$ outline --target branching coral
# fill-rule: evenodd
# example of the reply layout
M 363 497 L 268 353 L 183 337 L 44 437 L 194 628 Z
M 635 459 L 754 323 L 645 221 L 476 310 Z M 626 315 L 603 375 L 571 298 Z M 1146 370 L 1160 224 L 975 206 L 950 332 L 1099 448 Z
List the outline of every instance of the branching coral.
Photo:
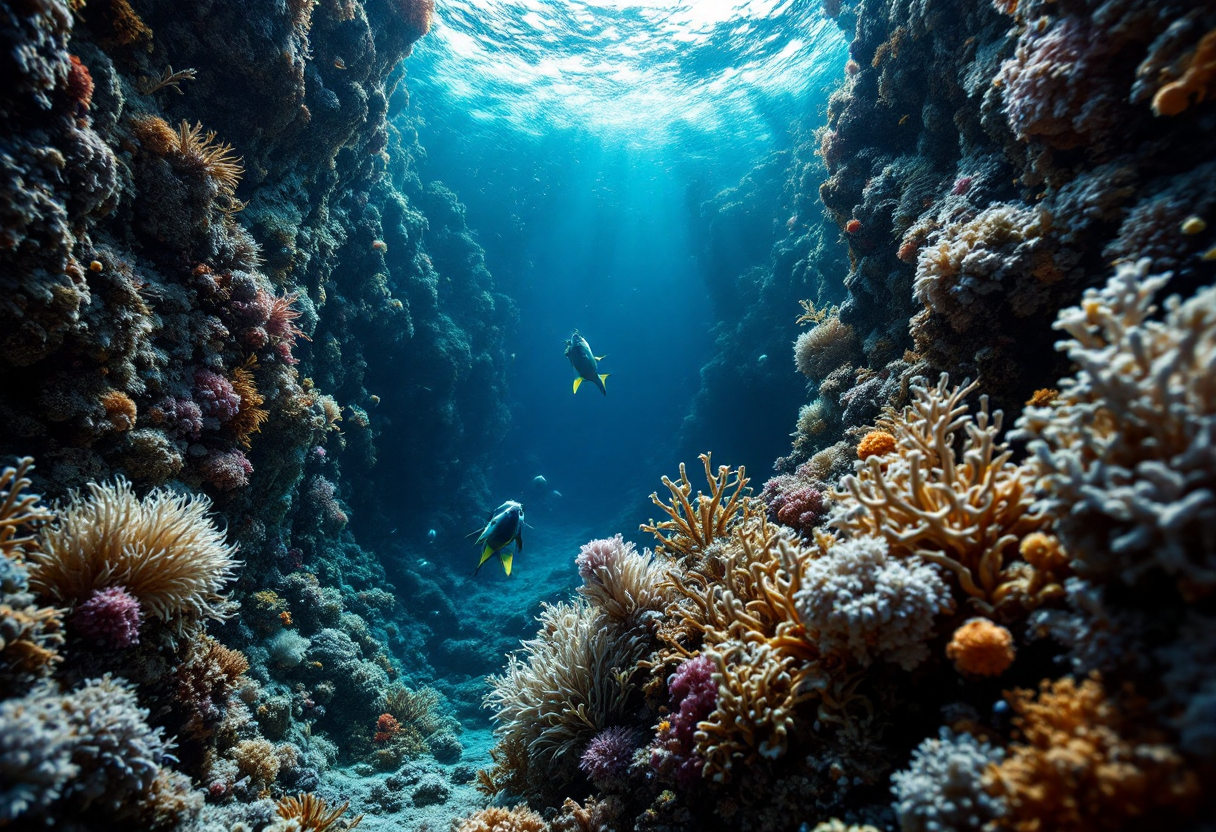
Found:
M 526 805 L 522 804 L 511 809 L 492 807 L 479 810 L 453 827 L 455 832 L 549 832 L 549 824 L 538 814 L 529 809 Z
M 277 803 L 277 813 L 282 820 L 268 828 L 277 832 L 335 832 L 354 829 L 361 821 L 364 815 L 359 815 L 349 821 L 344 821 L 339 825 L 340 819 L 349 807 L 349 801 L 331 810 L 327 807 L 325 800 L 312 793 L 302 793 L 297 796 L 286 796 Z
M 190 165 L 204 172 L 215 185 L 220 199 L 220 210 L 231 213 L 243 209 L 244 205 L 234 196 L 244 171 L 242 161 L 230 144 L 215 142 L 216 135 L 214 131 L 203 132 L 202 123 L 196 123 L 192 128 L 187 120 L 183 120 L 179 127 L 175 150 L 181 159 Z
M 6 557 L 18 559 L 25 550 L 35 545 L 36 539 L 34 532 L 38 525 L 52 519 L 54 515 L 40 504 L 41 497 L 34 494 L 23 494 L 30 484 L 27 474 L 33 467 L 33 458 L 26 457 L 18 460 L 17 467 L 5 467 L 0 473 L 0 554 Z
M 717 539 L 724 537 L 736 518 L 744 520 L 753 512 L 745 489 L 748 481 L 743 466 L 734 472 L 727 466 L 719 466 L 716 476 L 711 466 L 711 453 L 698 456 L 703 464 L 710 491 L 708 496 L 698 490 L 695 502 L 689 499 L 692 492 L 692 485 L 687 477 L 684 463 L 680 463 L 680 481 L 675 483 L 665 476 L 661 479 L 672 495 L 671 503 L 663 503 L 655 492 L 651 497 L 652 502 L 666 513 L 670 519 L 641 526 L 641 530 L 651 532 L 659 541 L 658 551 L 686 558 L 700 554 Z
M 705 654 L 716 665 L 712 677 L 718 688 L 718 699 L 714 710 L 699 726 L 694 736 L 696 752 L 705 762 L 703 775 L 718 782 L 728 781 L 734 764 L 754 762 L 761 759 L 776 759 L 785 753 L 794 724 L 796 707 L 802 702 L 815 698 L 819 694 L 814 690 L 798 690 L 791 672 L 792 657 L 780 654 L 766 643 L 737 644 L 726 652 L 710 651 Z
M 110 485 L 88 484 L 88 495 L 77 494 L 61 509 L 59 519 L 44 531 L 42 551 L 30 553 L 31 586 L 47 597 L 64 602 L 83 602 L 96 590 L 121 585 L 139 601 L 143 609 L 181 633 L 190 620 L 203 617 L 223 618 L 224 596 L 219 592 L 236 570 L 235 548 L 224 543 L 223 534 L 207 516 L 211 503 L 205 496 L 188 497 L 157 488 L 141 501 L 125 480 Z
M 1156 321 L 1153 297 L 1165 286 L 1169 275 L 1149 276 L 1149 261 L 1121 264 L 1105 287 L 1087 291 L 1080 305 L 1062 310 L 1054 327 L 1072 336 L 1056 345 L 1079 367 L 1075 375 L 1062 381 L 1059 399 L 1047 407 L 1028 407 L 1018 423 L 1016 437 L 1032 439 L 1044 508 L 1058 518 L 1056 531 L 1079 574 L 1103 580 L 1119 577 L 1132 584 L 1151 571 L 1162 571 L 1176 579 L 1184 594 L 1197 595 L 1216 591 L 1216 378 L 1210 369 L 1216 364 L 1216 288 L 1207 287 L 1185 302 L 1174 296 L 1165 301 L 1164 317 Z
M 881 427 L 896 438 L 896 454 L 870 457 L 842 482 L 843 490 L 832 494 L 839 502 L 831 522 L 848 537 L 877 536 L 886 539 L 894 556 L 915 555 L 952 573 L 974 607 L 987 614 L 1005 603 L 1025 604 L 1034 602 L 1018 590 L 1028 565 L 1006 568 L 1006 557 L 1012 558 L 1020 539 L 1046 525 L 1044 513 L 1033 507 L 1030 473 L 1010 462 L 1012 453 L 999 438 L 1003 413 L 988 414 L 986 397 L 982 397 L 979 411 L 972 416 L 963 400 L 978 386 L 971 384 L 951 389 L 944 373 L 934 388 L 919 382 L 912 386 L 914 401 L 900 413 L 888 415 Z M 961 461 L 956 454 L 955 443 L 959 430 L 965 430 Z
M 249 448 L 251 444 L 251 435 L 259 431 L 261 426 L 269 417 L 269 412 L 261 408 L 265 398 L 257 391 L 252 371 L 258 366 L 256 356 L 250 356 L 243 365 L 233 370 L 231 385 L 240 400 L 240 405 L 236 414 L 229 420 L 227 427 L 244 447 Z
M 1188 813 L 1198 795 L 1199 783 L 1195 772 L 1180 755 L 1126 713 L 1110 698 L 1096 676 L 1078 685 L 1070 676 L 1053 682 L 1044 679 L 1036 700 L 1034 691 L 1020 689 L 1009 695 L 1020 737 L 1003 762 L 990 764 L 984 781 L 988 793 L 1006 801 L 1007 813 L 1000 821 L 1000 826 L 1024 832 L 1048 828 L 1065 832 L 1122 828 L 1130 821 L 1153 811 L 1155 823 L 1165 823 L 1172 815 Z
M 629 677 L 646 649 L 646 641 L 606 626 L 605 616 L 581 600 L 572 604 L 545 605 L 539 619 L 542 627 L 534 639 L 523 642 L 523 657 L 518 653 L 510 655 L 504 674 L 490 678 L 491 690 L 486 697 L 486 706 L 493 710 L 499 746 L 520 748 L 511 758 L 525 769 L 514 771 L 500 761 L 492 775 L 498 783 L 536 790 L 546 781 L 553 786 L 573 772 L 563 772 L 557 762 L 577 757 L 570 752 L 623 715 L 631 687 Z

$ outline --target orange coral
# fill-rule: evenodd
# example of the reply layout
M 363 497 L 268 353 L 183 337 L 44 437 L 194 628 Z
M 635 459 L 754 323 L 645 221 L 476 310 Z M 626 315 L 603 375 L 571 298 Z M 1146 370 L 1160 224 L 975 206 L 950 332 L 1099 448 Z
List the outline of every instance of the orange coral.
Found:
M 966 622 L 955 631 L 946 651 L 960 673 L 975 676 L 998 676 L 1008 669 L 1016 656 L 1012 641 L 1012 635 L 1008 629 L 983 618 L 974 618 Z
M 1067 567 L 1069 560 L 1067 553 L 1063 550 L 1057 537 L 1041 532 L 1034 532 L 1024 537 L 1019 546 L 1019 551 L 1023 558 L 1037 570 L 1045 572 L 1060 572 Z
M 860 460 L 864 460 L 872 456 L 882 456 L 893 452 L 896 447 L 895 437 L 884 431 L 871 431 L 865 435 L 859 444 L 857 451 L 857 455 Z
M 137 414 L 136 406 L 133 400 L 124 392 L 112 389 L 102 395 L 101 400 L 106 412 L 107 419 L 116 431 L 123 432 L 131 429 L 135 425 Z
M 1152 107 L 1156 115 L 1177 115 L 1187 109 L 1193 104 L 1206 101 L 1213 78 L 1216 78 L 1216 28 L 1204 35 L 1197 47 L 1184 74 L 1179 78 L 1161 87 L 1153 98 Z
M 241 402 L 238 412 L 228 423 L 228 429 L 234 433 L 238 441 L 248 449 L 251 445 L 250 435 L 260 431 L 260 427 L 269 417 L 268 412 L 259 406 L 264 403 L 264 398 L 256 388 L 252 371 L 257 365 L 256 356 L 251 356 L 242 366 L 234 369 L 231 380 L 232 387 L 239 397 Z
M 1042 388 L 1036 390 L 1029 400 L 1026 403 L 1027 406 L 1046 406 L 1051 404 L 1057 400 L 1059 396 L 1059 390 L 1048 388 Z
M 397 719 L 390 714 L 384 713 L 377 719 L 377 731 L 374 737 L 375 743 L 384 743 L 391 739 L 401 731 L 401 726 Z
M 397 7 L 409 31 L 409 38 L 411 42 L 418 40 L 429 32 L 434 14 L 434 0 L 398 0 Z
M 177 147 L 178 133 L 163 119 L 157 116 L 137 116 L 132 121 L 132 131 L 144 149 L 158 156 L 164 156 Z
M 131 6 L 128 0 L 110 0 L 110 8 L 102 14 L 107 18 L 111 30 L 109 42 L 117 46 L 129 46 L 139 43 L 145 43 L 150 51 L 153 33 Z
M 1037 702 L 1033 691 L 1021 689 L 1005 694 L 1017 714 L 1013 720 L 1021 735 L 1003 762 L 990 764 L 983 783 L 990 794 L 1005 799 L 1007 812 L 997 825 L 1019 832 L 1113 830 L 1124 828 L 1129 820 L 1154 812 L 1154 828 L 1166 828 L 1169 815 L 1187 815 L 1192 809 L 1199 790 L 1197 777 L 1180 755 L 1151 732 L 1143 729 L 1109 697 L 1096 674 L 1079 685 L 1071 678 L 1041 682 Z

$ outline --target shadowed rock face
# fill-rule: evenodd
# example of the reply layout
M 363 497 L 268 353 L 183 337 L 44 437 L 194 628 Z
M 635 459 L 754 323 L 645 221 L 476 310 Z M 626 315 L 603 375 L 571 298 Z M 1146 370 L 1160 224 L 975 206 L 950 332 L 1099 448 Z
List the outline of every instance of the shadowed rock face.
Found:
M 353 541 L 356 525 L 370 540 L 421 515 L 442 528 L 448 513 L 480 500 L 484 481 L 476 474 L 503 430 L 501 339 L 516 317 L 511 301 L 497 292 L 455 193 L 419 177 L 414 161 L 422 152 L 408 117 L 402 61 L 429 24 L 428 0 L 157 3 L 146 0 L 81 3 L 37 0 L 5 5 L 0 31 L 4 88 L 0 92 L 0 424 L 0 455 L 36 457 L 35 487 L 49 498 L 116 475 L 130 479 L 141 494 L 155 485 L 209 494 L 244 565 L 233 596 L 245 613 L 212 629 L 228 643 L 250 651 L 275 739 L 298 737 L 305 719 L 338 738 L 375 724 L 378 697 L 403 656 L 424 667 L 406 612 L 390 632 L 384 627 L 396 601 L 378 560 Z M 203 761 L 221 757 L 209 737 L 224 710 L 218 694 L 202 724 L 173 704 L 166 727 L 201 726 L 181 754 L 194 777 L 207 777 Z M 258 647 L 285 627 L 330 634 L 292 665 L 259 658 Z M 300 674 L 332 665 L 323 676 L 345 667 L 346 707 L 325 709 L 321 677 L 305 681 Z M 140 689 L 159 708 L 172 691 Z M 281 593 L 280 603 L 252 596 L 270 589 Z M 342 739 L 338 753 L 364 755 Z M 96 668 L 86 656 L 68 664 Z M 182 652 L 169 664 L 195 661 Z

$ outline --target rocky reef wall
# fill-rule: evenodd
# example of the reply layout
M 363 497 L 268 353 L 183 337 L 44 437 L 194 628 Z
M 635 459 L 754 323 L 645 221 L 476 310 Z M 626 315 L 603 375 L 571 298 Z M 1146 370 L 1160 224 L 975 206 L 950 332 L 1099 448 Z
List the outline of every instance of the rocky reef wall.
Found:
M 19 546 L 4 548 L 16 576 L 5 584 L 4 626 L 28 631 L 30 614 L 58 636 L 33 640 L 50 685 L 33 690 L 19 673 L 5 717 L 93 697 L 145 737 L 147 777 L 129 786 L 128 809 L 162 772 L 185 802 L 156 823 L 173 824 L 200 811 L 190 789 L 207 788 L 208 807 L 231 806 L 310 787 L 335 759 L 397 761 L 409 753 L 459 754 L 455 722 L 441 722 L 438 694 L 401 683 L 408 673 L 427 673 L 409 611 L 400 607 L 378 561 L 351 533 L 372 541 L 399 524 L 430 522 L 481 498 L 484 481 L 462 473 L 487 457 L 503 420 L 501 338 L 515 318 L 511 300 L 496 292 L 455 193 L 418 177 L 415 161 L 423 152 L 409 123 L 401 63 L 431 23 L 430 0 L 268 0 L 182 4 L 152 0 L 34 0 L 3 3 L 0 113 L 0 455 L 37 459 L 6 482 L 6 495 L 35 488 L 43 497 Z M 116 504 L 129 514 L 177 500 L 204 507 L 191 528 L 216 523 L 234 550 L 206 591 L 213 602 L 184 623 L 152 614 L 159 604 L 120 560 L 79 587 L 48 577 L 28 596 L 24 571 L 48 521 L 102 529 Z M 5 803 L 9 818 L 66 818 L 89 803 L 71 800 L 73 768 L 66 764 L 32 799 Z M 24 782 L 19 749 L 0 750 L 6 776 Z M 97 558 L 119 558 L 125 543 L 94 543 Z M 171 768 L 162 735 L 177 735 L 179 765 Z M 127 682 L 85 682 L 119 667 Z M 13 658 L 9 633 L 0 648 Z

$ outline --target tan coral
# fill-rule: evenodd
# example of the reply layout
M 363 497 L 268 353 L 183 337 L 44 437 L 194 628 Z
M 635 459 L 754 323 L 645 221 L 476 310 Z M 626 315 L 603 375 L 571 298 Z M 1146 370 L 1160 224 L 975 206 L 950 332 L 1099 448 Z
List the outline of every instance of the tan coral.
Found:
M 1153 817 L 1153 826 L 1164 828 L 1192 811 L 1199 794 L 1199 780 L 1189 763 L 1134 716 L 1140 704 L 1133 702 L 1133 713 L 1125 713 L 1107 693 L 1098 677 L 1092 676 L 1079 685 L 1071 678 L 1042 682 L 1037 699 L 1033 691 L 1019 689 L 1008 695 L 1019 736 L 1003 762 L 991 764 L 985 775 L 985 790 L 1005 801 L 1007 809 L 997 826 L 1022 832 L 1038 832 L 1043 829 L 1070 832 L 1123 828 L 1129 820 Z
M 1203 37 L 1191 57 L 1186 70 L 1182 76 L 1175 80 L 1162 86 L 1153 98 L 1152 107 L 1154 114 L 1172 116 L 1180 114 L 1192 105 L 1206 100 L 1216 74 L 1216 28 Z
M 5 467 L 0 473 L 0 555 L 20 561 L 24 552 L 37 545 L 36 529 L 42 524 L 53 519 L 54 514 L 40 505 L 41 497 L 34 494 L 23 494 L 31 483 L 27 475 L 34 468 L 34 460 L 29 457 L 19 459 L 16 467 Z
M 641 530 L 652 533 L 659 541 L 658 550 L 679 557 L 690 557 L 702 552 L 717 539 L 724 537 L 736 518 L 744 519 L 751 514 L 750 502 L 745 491 L 748 479 L 742 466 L 735 472 L 728 466 L 719 466 L 716 476 L 711 466 L 711 453 L 700 454 L 710 491 L 709 496 L 698 490 L 695 502 L 690 499 L 692 485 L 687 476 L 684 463 L 680 463 L 680 479 L 677 484 L 665 476 L 661 479 L 672 495 L 671 503 L 663 503 L 654 492 L 651 496 L 652 502 L 666 513 L 670 519 L 641 526 Z
M 225 618 L 225 597 L 219 592 L 233 575 L 238 564 L 233 557 L 236 548 L 225 544 L 224 535 L 208 516 L 211 504 L 205 496 L 179 495 L 159 488 L 140 501 L 125 480 L 110 484 L 89 483 L 87 495 L 75 494 L 42 536 L 42 551 L 29 553 L 31 587 L 45 596 L 65 603 L 85 600 L 94 590 L 123 585 L 139 601 L 145 611 L 167 623 L 180 634 L 189 622 L 203 617 Z
M 339 820 L 349 806 L 347 802 L 332 810 L 328 810 L 325 800 L 312 793 L 302 793 L 297 796 L 285 797 L 277 803 L 277 813 L 282 820 L 294 823 L 290 828 L 297 832 L 325 832 L 355 829 L 360 823 L 364 815 L 360 815 L 338 827 Z M 267 829 L 279 832 L 280 824 L 275 824 Z
M 838 504 L 831 523 L 847 536 L 871 535 L 886 538 L 893 555 L 917 555 L 950 571 L 975 608 L 988 615 L 1004 602 L 1022 601 L 1024 597 L 1013 592 L 1013 581 L 1025 578 L 1021 570 L 1007 570 L 1006 559 L 1012 559 L 1020 538 L 1044 526 L 1048 519 L 1034 509 L 1031 475 L 1010 461 L 1012 453 L 1001 440 L 1002 412 L 989 416 L 986 397 L 982 397 L 979 411 L 972 416 L 964 400 L 978 386 L 974 383 L 951 389 L 944 373 L 935 386 L 913 385 L 914 401 L 901 412 L 889 414 L 878 426 L 896 437 L 898 452 L 893 455 L 869 458 L 856 474 L 843 479 L 843 490 L 831 494 Z M 961 460 L 954 450 L 958 432 L 965 431 Z
M 453 832 L 548 832 L 550 828 L 548 823 L 524 804 L 509 809 L 492 807 L 480 810 L 457 824 L 453 824 Z

